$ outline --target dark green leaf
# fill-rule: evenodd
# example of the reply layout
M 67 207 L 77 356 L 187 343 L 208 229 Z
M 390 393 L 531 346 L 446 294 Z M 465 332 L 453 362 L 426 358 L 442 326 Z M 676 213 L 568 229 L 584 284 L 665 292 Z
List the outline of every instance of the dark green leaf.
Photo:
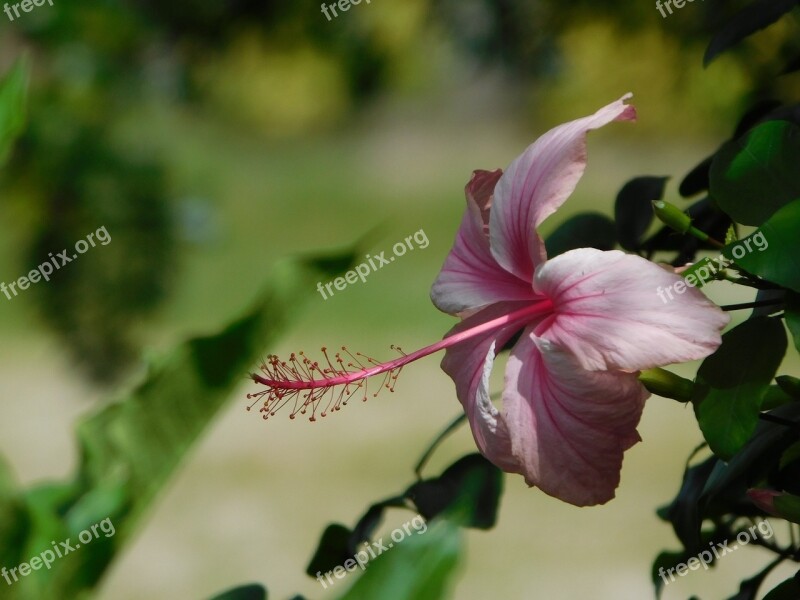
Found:
M 389 499 L 371 506 L 358 522 L 354 528 L 351 536 L 350 547 L 353 548 L 360 543 L 371 539 L 375 531 L 381 522 L 386 508 L 394 507 L 397 508 L 407 508 L 404 497 L 398 497 Z
M 720 208 L 736 222 L 747 225 L 759 226 L 782 207 L 800 197 L 800 173 L 797 168 L 797 158 L 800 154 L 800 127 L 785 121 L 767 121 L 751 130 L 744 136 L 723 146 L 714 158 L 710 174 L 710 193 Z
M 685 198 L 689 198 L 707 190 L 709 186 L 709 171 L 714 157 L 712 155 L 704 160 L 690 171 L 684 178 L 679 187 L 679 194 Z
M 440 477 L 421 481 L 412 485 L 405 494 L 416 505 L 421 515 L 428 521 L 440 515 L 464 511 L 469 513 L 461 517 L 465 526 L 483 529 L 488 529 L 494 526 L 503 489 L 503 479 L 502 472 L 480 454 L 475 453 L 461 458 L 446 469 Z
M 742 581 L 740 588 L 738 593 L 727 600 L 756 600 L 760 586 L 769 574 L 779 563 L 781 559 L 777 559 L 769 564 L 752 578 Z
M 776 511 L 779 516 L 791 522 L 800 524 L 800 496 L 787 493 L 776 496 L 773 500 L 774 506 Z
M 795 399 L 784 391 L 779 385 L 770 385 L 762 403 L 761 409 L 767 411 L 771 410 L 794 401 Z
M 656 590 L 656 594 L 659 598 L 664 588 L 668 583 L 673 583 L 681 578 L 680 573 L 675 570 L 680 564 L 684 565 L 681 569 L 685 575 L 688 569 L 695 570 L 701 567 L 705 570 L 713 567 L 716 563 L 716 557 L 710 549 L 715 545 L 731 538 L 733 533 L 725 524 L 718 524 L 712 529 L 702 531 L 699 548 L 691 551 L 686 549 L 678 552 L 663 552 L 656 558 L 651 569 L 651 578 Z M 698 564 L 693 569 L 693 564 Z
M 788 294 L 785 312 L 785 318 L 786 324 L 793 337 L 795 347 L 799 353 L 800 351 L 800 295 L 794 294 Z
M 717 462 L 717 458 L 713 456 L 697 465 L 688 467 L 684 474 L 682 484 L 678 494 L 669 506 L 659 511 L 659 516 L 671 523 L 676 535 L 688 552 L 693 556 L 701 548 L 701 533 L 702 517 L 700 507 L 700 498 L 710 476 Z
M 611 219 L 599 213 L 584 213 L 575 216 L 560 225 L 546 240 L 546 246 L 547 254 L 550 258 L 574 249 L 591 247 L 601 250 L 612 250 L 616 243 L 616 227 Z
M 659 554 L 656 558 L 651 568 L 651 579 L 655 588 L 657 598 L 660 598 L 665 585 L 672 583 L 671 579 L 675 576 L 670 577 L 669 569 L 674 569 L 678 564 L 686 562 L 691 555 L 686 552 L 668 552 L 666 551 Z
M 755 431 L 762 402 L 782 360 L 788 344 L 782 322 L 778 319 L 760 317 L 746 321 L 723 336 L 723 343 L 714 354 L 705 359 L 698 372 L 694 389 L 693 400 L 697 420 L 705 438 L 713 452 L 724 460 L 728 460 L 741 449 Z
M 326 572 L 344 564 L 347 559 L 351 559 L 355 553 L 355 547 L 351 544 L 352 531 L 344 525 L 334 523 L 329 525 L 324 531 L 316 550 L 306 569 L 306 573 L 312 577 L 316 577 L 318 572 Z
M 767 27 L 775 22 L 797 5 L 797 0 L 755 0 L 736 14 L 714 37 L 707 48 L 704 57 L 704 66 L 710 64 L 718 55 L 734 46 L 747 37 Z
M 268 596 L 266 588 L 258 584 L 251 584 L 238 587 L 227 591 L 213 597 L 211 600 L 267 600 Z
M 785 450 L 781 457 L 779 465 L 781 469 L 783 469 L 788 466 L 800 460 L 800 442 L 797 442 Z
M 652 201 L 662 199 L 668 177 L 643 176 L 634 179 L 626 183 L 620 191 L 616 199 L 615 210 L 616 235 L 622 248 L 634 252 L 640 248 L 643 236 L 647 231 L 653 220 Z
M 800 379 L 793 377 L 783 375 L 785 376 L 779 376 L 775 379 L 780 389 L 788 395 L 795 399 L 800 399 Z
M 800 198 L 780 209 L 773 215 L 753 234 L 723 249 L 724 255 L 749 272 L 777 284 L 790 288 L 796 292 L 800 292 L 800 238 L 797 233 L 800 229 Z
M 758 425 L 755 433 L 747 444 L 729 462 L 717 461 L 702 493 L 702 499 L 705 504 L 716 502 L 721 503 L 744 496 L 745 492 L 757 482 L 764 479 L 768 473 L 776 468 L 784 451 L 796 441 L 796 435 L 791 429 L 777 423 L 761 421 Z M 792 403 L 775 409 L 770 414 L 792 422 L 800 420 L 800 403 Z
M 794 576 L 784 581 L 773 589 L 765 596 L 763 600 L 797 600 L 800 596 L 800 579 L 798 576 L 799 572 Z

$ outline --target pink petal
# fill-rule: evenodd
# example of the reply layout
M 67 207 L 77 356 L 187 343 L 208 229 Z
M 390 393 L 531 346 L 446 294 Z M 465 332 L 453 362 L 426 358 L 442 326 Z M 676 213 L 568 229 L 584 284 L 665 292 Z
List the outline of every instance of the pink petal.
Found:
M 504 471 L 518 474 L 522 468 L 511 452 L 511 444 L 505 420 L 492 403 L 489 396 L 489 377 L 496 352 L 519 330 L 519 324 L 514 324 L 503 329 L 491 331 L 485 335 L 451 347 L 447 351 L 441 365 L 443 370 L 454 380 L 458 397 L 465 410 L 478 448 L 484 456 Z M 526 303 L 502 303 L 490 307 L 463 321 L 449 332 L 446 337 L 475 326 L 523 307 Z
M 566 253 L 546 262 L 536 272 L 533 288 L 549 297 L 555 305 L 555 314 L 537 327 L 535 334 L 572 351 L 583 368 L 591 370 L 640 370 L 703 358 L 714 352 L 721 342 L 720 332 L 729 321 L 729 316 L 712 303 L 698 289 L 687 286 L 683 294 L 672 292 L 674 299 L 665 303 L 658 292 L 685 280 L 680 277 L 642 258 L 617 251 L 604 252 L 593 249 L 578 249 Z
M 521 279 L 529 281 L 536 266 L 545 260 L 546 255 L 543 243 L 536 231 L 539 225 L 561 205 L 574 190 L 585 169 L 587 160 L 586 137 L 588 132 L 617 120 L 634 120 L 636 116 L 634 107 L 623 103 L 632 96 L 628 94 L 619 100 L 601 109 L 591 116 L 573 121 L 550 130 L 529 147 L 513 162 L 497 184 L 490 220 L 490 239 L 493 256 L 501 266 Z
M 648 393 L 633 373 L 582 370 L 571 355 L 547 341 L 536 337 L 528 329 L 513 350 L 506 369 L 503 414 L 509 430 L 513 453 L 521 463 L 526 482 L 557 498 L 578 506 L 602 504 L 612 499 L 619 484 L 623 453 L 641 439 L 636 430 Z
M 785 493 L 773 490 L 752 488 L 747 490 L 746 494 L 756 506 L 768 514 L 775 516 L 779 516 L 776 510 L 774 503 L 774 498 L 785 495 L 783 494 Z
M 535 299 L 529 280 L 524 282 L 501 268 L 491 255 L 488 239 L 488 218 L 495 184 L 502 174 L 501 170 L 491 171 L 475 171 L 466 187 L 467 207 L 453 247 L 431 291 L 431 299 L 438 309 L 453 315 L 466 316 L 490 304 L 507 300 Z

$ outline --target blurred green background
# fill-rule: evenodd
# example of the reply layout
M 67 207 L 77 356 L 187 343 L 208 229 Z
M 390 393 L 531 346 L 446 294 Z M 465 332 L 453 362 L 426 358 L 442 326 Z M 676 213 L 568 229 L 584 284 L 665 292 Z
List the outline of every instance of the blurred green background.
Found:
M 704 27 L 724 16 L 709 3 L 689 5 L 665 20 L 649 4 L 486 1 L 372 0 L 328 22 L 315 2 L 280 3 L 180 1 L 166 6 L 153 2 L 54 2 L 9 23 L 0 15 L 0 69 L 25 54 L 32 69 L 28 127 L 4 171 L 0 215 L 0 281 L 12 282 L 46 257 L 105 225 L 113 239 L 70 264 L 49 284 L 40 283 L 11 301 L 0 296 L 0 447 L 23 484 L 67 476 L 78 460 L 71 430 L 77 418 L 137 382 L 145 361 L 190 335 L 214 331 L 252 302 L 280 257 L 344 247 L 376 227 L 373 254 L 424 228 L 430 243 L 325 301 L 311 288 L 306 309 L 277 347 L 263 347 L 264 355 L 345 344 L 382 360 L 394 343 L 407 350 L 436 341 L 454 324 L 428 301 L 429 289 L 452 242 L 463 208 L 463 187 L 473 169 L 504 167 L 534 138 L 562 121 L 585 115 L 631 91 L 640 117 L 636 125 L 618 124 L 591 135 L 589 168 L 577 191 L 555 220 L 589 209 L 611 215 L 615 194 L 629 178 L 643 174 L 674 176 L 666 198 L 675 201 L 678 180 L 729 136 L 746 103 L 767 92 L 778 97 L 797 92 L 797 82 L 782 79 L 764 91 L 761 78 L 770 54 L 798 32 L 782 23 L 752 38 L 748 54 L 726 56 L 703 70 Z M 433 357 L 405 369 L 394 395 L 386 394 L 318 423 L 277 418 L 267 423 L 245 410 L 248 381 L 199 445 L 100 589 L 100 599 L 199 598 L 252 579 L 267 584 L 272 597 L 333 597 L 346 580 L 327 593 L 302 573 L 327 522 L 353 522 L 369 502 L 403 487 L 427 442 L 460 410 L 452 385 Z M 672 532 L 653 513 L 676 493 L 687 454 L 702 439 L 689 408 L 652 397 L 639 430 L 644 441 L 627 454 L 617 500 L 604 507 L 579 510 L 526 488 L 520 477 L 509 477 L 497 529 L 468 533 L 468 551 L 455 598 L 650 598 L 649 565 L 660 548 L 676 546 Z M 719 598 L 759 550 L 730 555 L 714 572 L 697 572 L 666 588 L 665 599 L 686 597 L 691 589 Z M 475 447 L 464 428 L 434 458 L 432 472 Z M 737 301 L 721 283 L 711 294 L 717 301 Z M 390 529 L 407 520 L 400 512 Z

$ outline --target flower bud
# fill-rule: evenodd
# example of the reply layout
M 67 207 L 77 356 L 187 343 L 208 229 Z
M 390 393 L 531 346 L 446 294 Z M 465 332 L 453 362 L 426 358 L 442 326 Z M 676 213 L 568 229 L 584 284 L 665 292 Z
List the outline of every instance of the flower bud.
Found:
M 689 231 L 693 219 L 674 205 L 662 200 L 652 201 L 654 212 L 657 218 L 669 227 L 680 233 L 684 234 Z
M 639 378 L 640 382 L 651 392 L 659 396 L 676 400 L 682 402 L 690 402 L 692 397 L 693 382 L 664 369 L 660 368 L 655 368 L 641 372 Z

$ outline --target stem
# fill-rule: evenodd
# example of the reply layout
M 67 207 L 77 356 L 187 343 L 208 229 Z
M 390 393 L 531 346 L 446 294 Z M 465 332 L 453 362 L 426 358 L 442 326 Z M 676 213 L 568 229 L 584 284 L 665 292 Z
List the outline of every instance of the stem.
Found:
M 730 311 L 746 309 L 751 308 L 757 308 L 766 306 L 779 305 L 784 303 L 784 300 L 768 300 L 746 303 L 731 305 L 721 306 L 720 308 L 724 311 Z
M 693 226 L 690 226 L 687 232 L 688 233 L 697 239 L 701 241 L 706 242 L 719 249 L 723 249 L 725 245 L 709 235 Z
M 466 413 L 461 414 L 448 425 L 436 438 L 425 452 L 414 469 L 415 474 L 418 480 L 422 480 L 422 476 L 421 472 L 439 445 L 453 432 L 462 424 L 466 421 Z

